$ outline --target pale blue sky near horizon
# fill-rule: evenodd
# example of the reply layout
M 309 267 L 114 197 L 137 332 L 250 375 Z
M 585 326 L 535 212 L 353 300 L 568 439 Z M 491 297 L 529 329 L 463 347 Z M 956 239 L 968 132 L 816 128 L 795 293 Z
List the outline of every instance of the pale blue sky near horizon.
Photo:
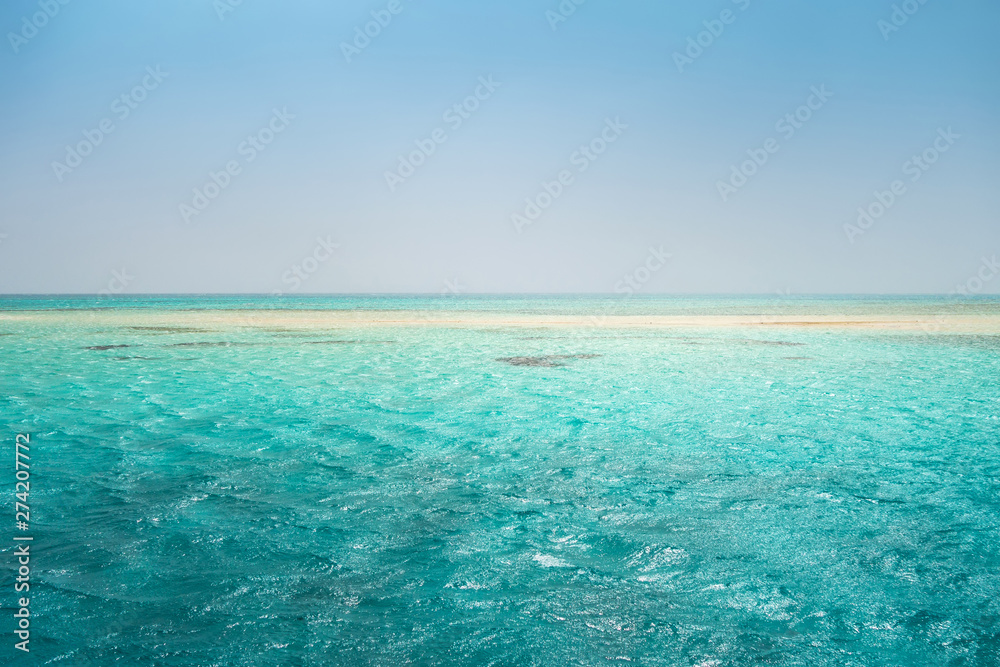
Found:
M 400 11 L 348 62 L 342 48 L 391 1 L 12 1 L 0 9 L 0 293 L 619 292 L 624 275 L 638 280 L 638 293 L 947 293 L 972 280 L 976 292 L 1000 293 L 1000 5 L 979 0 L 957 6 L 939 0 L 846 0 L 844 3 L 714 0 L 665 6 L 661 3 L 588 0 L 552 29 L 560 1 L 398 0 Z M 723 201 L 718 185 L 772 137 L 778 150 Z M 448 139 L 392 189 L 385 176 L 439 128 Z M 567 169 L 573 180 L 529 226 L 511 221 Z M 850 232 L 861 208 L 902 180 L 905 191 L 861 234 Z M 831 94 L 789 138 L 775 123 L 807 102 L 815 87 Z M 70 171 L 52 166 L 108 119 L 114 128 Z M 727 10 L 730 21 L 680 72 L 675 57 Z M 233 161 L 240 172 L 196 215 L 195 193 Z M 582 172 L 578 149 L 600 137 L 609 119 L 620 129 Z M 915 181 L 908 160 L 937 145 L 948 148 Z M 443 114 L 479 90 L 483 98 L 457 128 Z M 244 144 L 249 135 L 282 127 L 251 162 Z M 917 8 L 886 40 L 895 7 Z M 149 83 L 122 119 L 120 96 Z M 651 249 L 671 257 L 649 272 Z

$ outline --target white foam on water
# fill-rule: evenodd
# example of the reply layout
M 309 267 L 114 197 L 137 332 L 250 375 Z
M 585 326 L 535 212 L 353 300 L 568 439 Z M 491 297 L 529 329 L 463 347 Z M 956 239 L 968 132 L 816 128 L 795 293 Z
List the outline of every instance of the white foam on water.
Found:
M 545 554 L 537 554 L 532 558 L 543 567 L 549 568 L 556 567 L 572 567 L 569 563 L 553 556 Z

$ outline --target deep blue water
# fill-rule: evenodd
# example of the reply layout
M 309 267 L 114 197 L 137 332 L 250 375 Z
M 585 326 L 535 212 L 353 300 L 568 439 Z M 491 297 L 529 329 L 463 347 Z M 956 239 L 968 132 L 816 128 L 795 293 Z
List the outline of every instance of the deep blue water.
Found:
M 558 665 L 991 665 L 1000 662 L 1000 335 L 799 327 L 609 329 L 597 327 L 387 326 L 321 330 L 291 327 L 151 324 L 144 317 L 194 309 L 273 307 L 273 301 L 248 297 L 89 299 L 0 299 L 0 418 L 10 459 L 16 433 L 32 434 L 32 654 L 13 652 L 13 527 L 5 537 L 1 663 L 72 665 L 372 665 L 429 664 Z M 455 309 L 490 312 L 663 314 L 997 312 L 997 300 L 946 302 L 930 299 L 636 299 L 625 304 L 595 297 L 301 298 L 280 303 L 298 309 Z M 0 482 L 13 521 L 13 469 Z

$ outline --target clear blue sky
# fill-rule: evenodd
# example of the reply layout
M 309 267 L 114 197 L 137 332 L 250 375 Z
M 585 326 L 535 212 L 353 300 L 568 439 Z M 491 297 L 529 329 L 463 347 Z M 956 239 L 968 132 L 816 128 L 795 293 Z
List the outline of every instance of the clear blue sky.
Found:
M 0 11 L 0 118 L 0 292 L 222 292 L 438 292 L 452 288 L 472 292 L 610 292 L 661 246 L 671 259 L 640 288 L 646 292 L 949 292 L 979 272 L 983 260 L 1000 252 L 1000 76 L 1000 4 L 985 1 L 910 0 L 915 12 L 890 33 L 894 2 L 887 0 L 654 2 L 587 0 L 562 22 L 558 0 L 474 2 L 452 0 L 298 1 L 126 0 L 9 0 Z M 896 181 L 902 194 L 860 235 L 845 230 Z M 719 186 L 751 155 L 768 159 L 724 201 Z M 417 149 L 416 141 L 435 148 L 411 174 L 398 160 Z M 66 147 L 88 142 L 85 132 L 101 141 L 71 169 Z M 213 200 L 198 200 L 213 172 L 225 185 Z M 709 29 L 701 38 L 707 46 L 679 68 L 677 56 Z M 525 198 L 549 205 L 531 224 L 515 226 L 532 211 Z M 374 13 L 386 23 L 349 49 Z M 799 110 L 794 134 L 775 123 Z M 935 164 L 906 163 L 930 148 Z M 984 292 L 1000 292 L 999 274 L 981 285 Z M 809 96 L 825 85 L 828 100 Z M 601 155 L 577 152 L 590 143 Z

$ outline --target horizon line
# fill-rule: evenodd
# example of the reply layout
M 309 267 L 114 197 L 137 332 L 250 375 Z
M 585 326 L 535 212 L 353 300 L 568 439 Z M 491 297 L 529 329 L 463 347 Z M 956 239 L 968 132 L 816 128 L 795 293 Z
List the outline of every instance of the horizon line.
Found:
M 423 292 L 299 292 L 291 294 L 279 294 L 256 292 L 149 292 L 121 294 L 40 292 L 34 293 L 0 293 L 0 298 L 43 298 L 47 297 L 117 299 L 125 300 L 157 297 L 180 298 L 203 297 L 257 297 L 277 300 L 310 297 L 330 298 L 341 297 L 401 297 L 455 299 L 470 297 L 588 297 L 615 298 L 623 301 L 638 298 L 740 297 L 772 297 L 785 299 L 815 297 L 951 297 L 963 299 L 1000 297 L 1000 292 L 994 293 L 961 294 L 954 292 L 813 292 L 792 293 L 772 292 L 668 292 L 636 294 L 623 294 L 612 292 L 470 292 L 457 293 Z

